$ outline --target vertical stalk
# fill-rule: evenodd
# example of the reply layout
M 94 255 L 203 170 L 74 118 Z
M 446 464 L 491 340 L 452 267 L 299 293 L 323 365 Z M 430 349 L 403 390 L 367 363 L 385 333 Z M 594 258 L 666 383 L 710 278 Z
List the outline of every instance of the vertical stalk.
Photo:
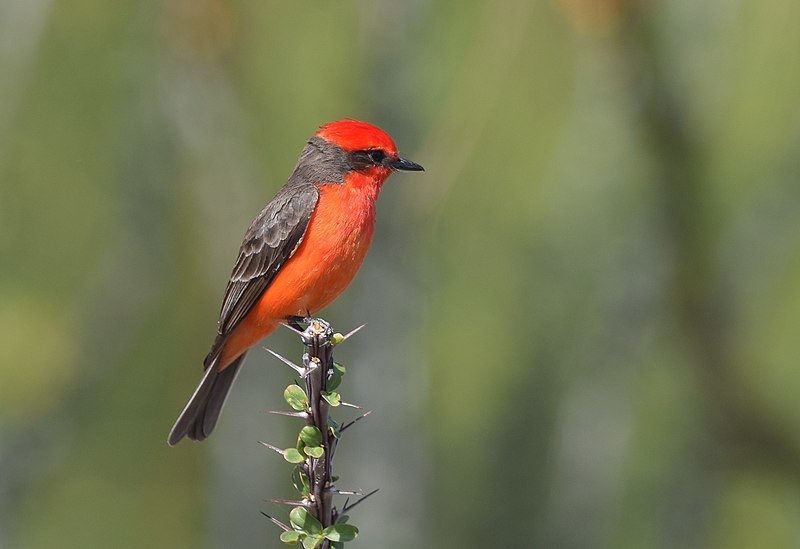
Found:
M 325 453 L 319 458 L 310 457 L 307 461 L 308 473 L 313 498 L 310 511 L 326 528 L 335 522 L 334 510 L 332 504 L 334 491 L 332 466 L 337 439 L 332 435 L 328 426 L 330 405 L 322 396 L 333 368 L 333 347 L 331 343 L 333 331 L 329 324 L 321 319 L 313 319 L 301 336 L 306 352 L 303 356 L 306 367 L 312 369 L 305 379 L 306 392 L 309 398 L 310 413 L 306 420 L 308 424 L 316 427 L 322 435 L 322 446 Z M 323 548 L 328 546 L 327 540 Z
M 333 348 L 361 329 L 357 328 L 346 335 L 335 334 L 329 324 L 321 319 L 305 319 L 309 326 L 301 332 L 296 322 L 291 326 L 300 336 L 305 349 L 301 367 L 270 350 L 272 354 L 294 370 L 303 381 L 304 387 L 292 383 L 284 390 L 284 398 L 294 411 L 273 413 L 304 419 L 305 425 L 298 435 L 296 445 L 285 449 L 263 442 L 261 444 L 280 454 L 290 463 L 296 464 L 291 480 L 302 498 L 298 500 L 272 499 L 274 503 L 293 505 L 289 514 L 290 526 L 263 512 L 272 522 L 282 529 L 281 541 L 288 544 L 301 544 L 306 549 L 342 549 L 344 543 L 355 539 L 359 529 L 347 522 L 346 513 L 378 490 L 363 495 L 360 491 L 340 491 L 333 485 L 333 461 L 338 442 L 343 432 L 370 413 L 366 412 L 341 426 L 329 416 L 330 408 L 343 404 L 337 391 L 346 369 L 341 365 L 334 363 Z M 336 494 L 360 496 L 358 500 L 350 504 L 348 498 L 340 512 L 332 503 Z M 360 408 L 349 403 L 350 407 Z

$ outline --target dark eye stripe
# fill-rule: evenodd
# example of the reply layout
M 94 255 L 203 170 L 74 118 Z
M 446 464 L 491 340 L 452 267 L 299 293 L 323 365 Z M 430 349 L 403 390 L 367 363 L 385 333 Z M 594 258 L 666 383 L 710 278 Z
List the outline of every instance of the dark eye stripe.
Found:
M 366 151 L 368 156 L 375 164 L 381 164 L 386 157 L 385 151 L 379 149 L 375 149 Z
M 383 165 L 387 157 L 385 151 L 378 149 L 370 149 L 366 150 L 355 151 L 350 153 L 351 165 L 355 170 L 362 170 L 370 166 L 377 165 Z

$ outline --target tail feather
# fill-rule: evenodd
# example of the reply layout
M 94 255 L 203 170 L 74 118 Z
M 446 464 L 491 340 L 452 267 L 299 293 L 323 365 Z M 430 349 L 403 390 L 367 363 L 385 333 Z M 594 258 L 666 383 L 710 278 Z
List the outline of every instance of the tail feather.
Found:
M 229 392 L 244 359 L 246 352 L 220 372 L 217 368 L 217 357 L 209 364 L 201 381 L 171 430 L 168 439 L 169 445 L 174 446 L 185 437 L 198 441 L 202 441 L 210 435 L 214 428 Z

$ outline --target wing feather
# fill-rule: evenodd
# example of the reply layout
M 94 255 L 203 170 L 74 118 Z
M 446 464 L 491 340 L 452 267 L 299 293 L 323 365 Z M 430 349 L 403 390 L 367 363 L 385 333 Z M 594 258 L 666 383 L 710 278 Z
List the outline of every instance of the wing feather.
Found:
M 247 231 L 225 292 L 219 320 L 217 340 L 211 353 L 220 348 L 225 339 L 249 312 L 302 241 L 319 197 L 319 190 L 312 184 L 295 185 L 287 184 L 261 212 Z

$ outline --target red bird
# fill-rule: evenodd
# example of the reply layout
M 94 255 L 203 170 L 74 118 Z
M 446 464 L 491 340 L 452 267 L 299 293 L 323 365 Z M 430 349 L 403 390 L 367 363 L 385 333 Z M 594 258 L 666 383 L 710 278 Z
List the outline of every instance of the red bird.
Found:
M 307 143 L 290 178 L 255 219 L 247 231 L 225 292 L 215 340 L 204 362 L 205 372 L 197 388 L 169 434 L 168 443 L 173 446 L 185 437 L 199 441 L 208 437 L 214 428 L 223 405 L 248 350 L 284 322 L 293 322 L 325 308 L 349 285 L 360 267 L 371 243 L 375 220 L 375 203 L 382 185 L 395 170 L 422 171 L 422 166 L 400 157 L 391 136 L 371 124 L 354 120 L 343 120 L 324 125 Z

